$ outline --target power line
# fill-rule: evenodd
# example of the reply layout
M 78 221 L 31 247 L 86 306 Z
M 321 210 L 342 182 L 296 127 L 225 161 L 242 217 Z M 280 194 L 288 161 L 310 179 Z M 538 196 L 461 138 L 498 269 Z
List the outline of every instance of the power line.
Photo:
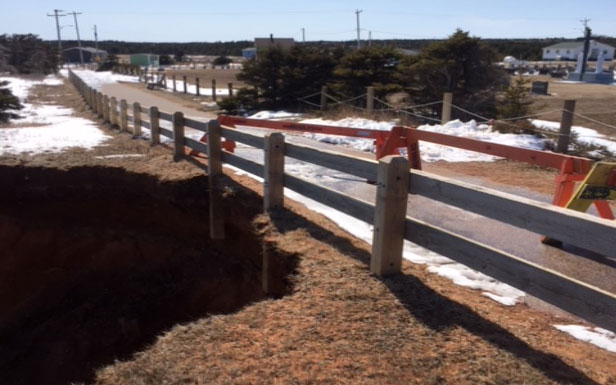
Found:
M 57 31 L 58 49 L 58 55 L 62 56 L 61 55 L 62 53 L 61 34 L 60 30 L 59 17 L 67 16 L 64 14 L 60 14 L 60 12 L 64 12 L 62 10 L 54 9 L 54 14 L 47 14 L 47 16 L 51 17 L 55 17 Z
M 360 13 L 364 12 L 361 10 L 357 10 L 355 11 L 356 15 L 357 34 L 357 48 L 358 50 L 361 48 L 360 37 Z
M 70 13 L 66 13 L 69 15 L 72 14 L 74 18 L 75 25 L 78 43 L 80 57 L 80 61 L 82 66 L 84 65 L 84 60 L 82 47 L 80 37 L 79 29 L 78 25 L 77 16 L 83 13 L 78 13 L 74 11 Z

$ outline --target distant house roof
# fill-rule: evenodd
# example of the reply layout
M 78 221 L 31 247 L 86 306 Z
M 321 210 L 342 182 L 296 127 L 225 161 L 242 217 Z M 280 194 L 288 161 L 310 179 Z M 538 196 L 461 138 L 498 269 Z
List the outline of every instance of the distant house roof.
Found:
M 254 41 L 255 48 L 260 49 L 265 49 L 274 47 L 289 48 L 293 47 L 295 43 L 293 38 L 274 38 L 271 34 L 269 38 L 255 38 Z
M 572 41 L 568 42 L 564 42 L 556 44 L 546 47 L 543 48 L 545 49 L 572 49 L 580 47 L 584 45 L 584 41 Z M 610 47 L 612 47 L 608 45 L 603 43 L 597 42 L 593 40 L 592 42 L 591 40 L 591 45 L 595 44 L 599 44 Z
M 92 47 L 81 47 L 81 48 L 82 51 L 91 52 L 89 53 L 96 54 L 97 52 L 100 54 L 107 54 L 107 51 L 101 49 L 97 49 Z M 69 51 L 72 50 L 79 50 L 80 48 L 80 47 L 69 47 L 71 48 L 64 49 L 63 52 Z

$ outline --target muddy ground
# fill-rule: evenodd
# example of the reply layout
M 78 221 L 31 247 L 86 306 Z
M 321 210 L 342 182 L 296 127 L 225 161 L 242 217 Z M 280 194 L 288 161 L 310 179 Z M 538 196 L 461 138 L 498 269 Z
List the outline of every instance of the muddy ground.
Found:
M 15 187 L 6 191 L 0 211 L 12 233 L 33 234 L 27 243 L 16 235 L 11 239 L 32 249 L 15 255 L 30 255 L 41 267 L 32 271 L 40 276 L 76 276 L 82 291 L 64 283 L 64 291 L 43 290 L 39 299 L 50 307 L 31 305 L 29 322 L 12 323 L 18 332 L 8 334 L 11 349 L 0 351 L 0 383 L 52 383 L 36 376 L 39 368 L 43 373 L 60 372 L 72 367 L 79 373 L 71 380 L 101 384 L 309 383 L 440 384 L 616 384 L 616 369 L 613 364 L 616 355 L 577 340 L 552 328 L 552 324 L 580 322 L 522 306 L 503 307 L 471 290 L 427 272 L 424 266 L 404 262 L 402 275 L 380 280 L 368 273 L 369 245 L 348 235 L 329 220 L 287 200 L 286 208 L 269 216 L 260 215 L 262 186 L 249 178 L 225 172 L 226 221 L 237 217 L 237 233 L 266 244 L 268 249 L 298 261 L 289 277 L 290 291 L 280 299 L 264 298 L 253 285 L 248 301 L 230 302 L 227 290 L 211 289 L 211 274 L 226 280 L 219 270 L 244 271 L 253 278 L 251 242 L 232 237 L 215 245 L 207 240 L 203 171 L 192 161 L 173 162 L 170 149 L 163 146 L 151 147 L 145 142 L 102 126 L 114 139 L 93 151 L 75 150 L 60 154 L 2 157 L 3 183 Z M 528 187 L 549 190 L 546 171 L 505 162 L 494 164 L 463 165 L 435 164 L 425 168 L 451 176 L 466 172 L 478 175 L 502 175 L 496 183 L 518 183 L 524 175 L 538 179 Z M 109 348 L 107 359 L 87 363 L 70 360 L 83 352 L 104 350 L 101 345 L 144 333 L 148 336 L 133 346 Z M 82 115 L 92 117 L 70 86 L 64 87 L 62 101 Z M 87 246 L 72 257 L 46 257 L 60 245 L 69 245 L 83 239 Z M 105 251 L 117 239 L 119 250 L 152 247 L 155 251 L 127 258 Z M 229 314 L 209 315 L 206 297 L 228 306 Z M 104 267 L 101 272 L 76 274 L 71 269 L 76 266 L 85 270 L 93 266 Z M 87 265 L 77 256 L 98 255 L 99 265 Z M 96 158 L 121 153 L 142 154 L 139 158 Z M 50 324 L 65 327 L 54 337 Z M 69 267 L 54 273 L 59 260 Z M 47 288 L 47 281 L 33 280 Z M 19 357 L 29 357 L 21 366 Z

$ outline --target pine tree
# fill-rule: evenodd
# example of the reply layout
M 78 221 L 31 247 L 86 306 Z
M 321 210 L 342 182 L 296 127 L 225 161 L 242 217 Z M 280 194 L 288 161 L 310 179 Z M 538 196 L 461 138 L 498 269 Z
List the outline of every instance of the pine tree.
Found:
M 20 109 L 23 107 L 22 106 L 18 98 L 12 94 L 7 81 L 0 81 L 0 122 L 5 122 L 12 118 L 16 118 L 19 116 L 12 111 Z

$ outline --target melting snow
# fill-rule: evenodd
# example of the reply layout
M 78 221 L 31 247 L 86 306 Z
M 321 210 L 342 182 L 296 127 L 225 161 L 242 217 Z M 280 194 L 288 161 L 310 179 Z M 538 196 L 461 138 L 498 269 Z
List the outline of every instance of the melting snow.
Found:
M 616 353 L 616 334 L 608 330 L 596 327 L 592 328 L 579 325 L 554 325 L 555 328 L 569 334 L 575 338 L 582 341 L 588 342 L 603 349 Z

